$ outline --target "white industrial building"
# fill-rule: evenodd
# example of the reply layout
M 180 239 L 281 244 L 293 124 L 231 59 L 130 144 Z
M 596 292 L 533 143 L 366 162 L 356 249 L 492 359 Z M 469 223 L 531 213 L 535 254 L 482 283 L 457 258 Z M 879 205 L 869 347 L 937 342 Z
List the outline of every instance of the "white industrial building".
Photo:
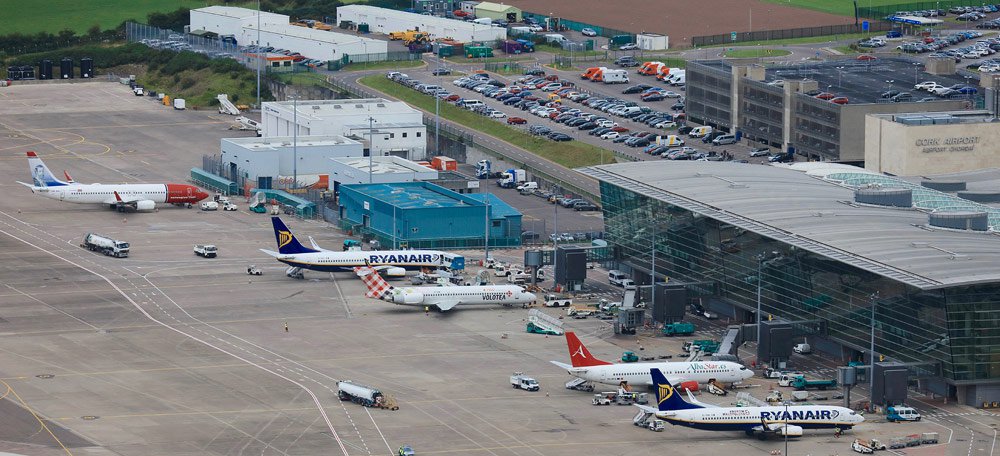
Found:
M 223 36 L 231 35 L 238 36 L 243 26 L 258 25 L 258 11 L 245 8 L 225 6 L 210 6 L 202 8 L 190 10 L 190 31 L 204 30 Z M 260 12 L 260 23 L 262 27 L 267 26 L 288 25 L 290 16 L 267 12 Z
M 263 103 L 262 116 L 262 133 L 263 137 L 289 136 L 296 132 L 299 136 L 320 135 L 340 135 L 358 139 L 364 143 L 368 143 L 375 156 L 392 155 L 412 160 L 426 160 L 427 135 L 422 113 L 403 102 L 391 101 L 381 98 L 368 99 L 316 100 L 269 102 Z
M 464 21 L 363 5 L 351 4 L 337 8 L 337 18 L 338 24 L 348 20 L 356 24 L 368 24 L 370 31 L 384 34 L 408 30 L 417 30 L 428 33 L 432 39 L 441 38 L 450 38 L 461 42 L 502 40 L 506 38 L 506 28 L 497 26 Z
M 364 153 L 364 145 L 360 142 L 338 135 L 314 136 L 300 136 L 296 139 L 290 136 L 274 137 L 259 137 L 225 138 L 221 140 L 221 160 L 230 175 L 242 174 L 255 182 L 258 188 L 277 188 L 280 178 L 287 178 L 297 174 L 301 185 L 311 185 L 318 175 L 332 173 L 331 160 L 352 157 L 362 157 Z
M 399 157 L 391 156 L 371 157 L 371 163 L 367 157 L 361 158 L 331 158 L 329 178 L 331 186 L 349 184 L 386 183 L 393 183 L 436 180 L 439 176 L 438 171 L 433 169 Z
M 640 49 L 653 51 L 660 50 L 668 50 L 669 41 L 668 36 L 660 34 L 650 33 L 641 33 L 636 36 L 636 43 Z
M 260 45 L 298 52 L 308 58 L 323 60 L 339 60 L 345 55 L 380 54 L 389 52 L 387 42 L 334 31 L 327 31 L 291 25 L 288 16 L 272 13 L 260 12 Z M 258 43 L 258 11 L 244 8 L 219 6 L 211 6 L 192 10 L 191 17 L 190 32 L 204 30 L 223 36 L 233 36 L 239 45 L 248 46 Z

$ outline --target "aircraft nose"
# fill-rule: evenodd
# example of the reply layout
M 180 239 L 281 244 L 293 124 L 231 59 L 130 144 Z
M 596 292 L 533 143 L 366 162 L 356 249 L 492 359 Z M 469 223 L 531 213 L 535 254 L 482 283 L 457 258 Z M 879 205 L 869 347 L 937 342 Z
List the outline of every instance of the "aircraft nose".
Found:
M 197 188 L 195 188 L 194 193 L 197 199 L 196 201 L 200 201 L 208 197 L 210 195 L 209 194 Z
M 524 296 L 525 298 L 531 301 L 536 301 L 536 296 L 534 293 L 526 292 L 525 291 Z

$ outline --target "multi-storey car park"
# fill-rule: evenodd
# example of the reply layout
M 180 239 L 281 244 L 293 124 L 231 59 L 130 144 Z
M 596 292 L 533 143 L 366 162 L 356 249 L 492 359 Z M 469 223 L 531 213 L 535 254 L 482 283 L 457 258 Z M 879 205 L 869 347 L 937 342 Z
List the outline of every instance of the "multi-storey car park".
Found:
M 916 83 L 934 81 L 947 87 L 958 84 L 976 86 L 979 79 L 955 73 L 932 75 L 924 72 L 924 63 L 906 59 L 880 57 L 876 60 L 845 60 L 764 67 L 756 64 L 734 64 L 723 60 L 688 62 L 686 75 L 687 83 L 686 113 L 691 121 L 739 134 L 748 139 L 813 159 L 853 162 L 864 161 L 864 115 L 938 111 L 954 111 L 972 108 L 976 99 L 967 95 L 942 98 L 913 88 Z M 911 101 L 893 102 L 891 98 L 881 96 L 891 91 L 911 93 Z M 846 104 L 831 102 L 826 98 L 845 97 Z M 820 93 L 829 94 L 820 99 L 815 96 Z
M 684 283 L 690 298 L 699 298 L 714 311 L 737 322 L 754 322 L 758 301 L 763 320 L 791 322 L 814 348 L 841 362 L 870 360 L 872 337 L 877 361 L 904 363 L 921 389 L 974 405 L 1000 400 L 1000 277 L 995 266 L 1000 259 L 1000 239 L 993 234 L 1000 226 L 1000 210 L 895 178 L 838 164 L 800 163 L 788 168 L 735 163 L 673 162 L 616 164 L 583 169 L 584 174 L 599 178 L 607 236 L 623 269 L 631 269 L 638 282 L 648 283 L 651 263 L 658 282 Z

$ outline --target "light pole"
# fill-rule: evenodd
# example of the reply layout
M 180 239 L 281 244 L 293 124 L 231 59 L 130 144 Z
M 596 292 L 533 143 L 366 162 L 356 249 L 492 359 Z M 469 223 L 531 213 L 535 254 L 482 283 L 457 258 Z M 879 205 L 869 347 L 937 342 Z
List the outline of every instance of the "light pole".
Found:
M 371 115 L 367 120 L 369 121 L 369 127 L 368 131 L 369 139 L 369 184 L 373 183 L 373 157 L 374 153 L 373 134 L 374 128 L 373 123 L 377 122 Z
M 439 110 L 440 96 L 435 95 L 435 152 L 440 156 L 440 117 Z M 439 83 L 438 85 L 440 86 L 441 79 L 440 75 L 438 77 Z
M 918 69 L 920 65 L 920 63 L 919 62 L 915 62 L 913 63 L 914 75 L 914 85 L 917 85 L 919 81 L 918 80 Z
M 764 258 L 764 254 L 759 254 L 756 256 L 757 262 L 757 269 L 756 312 L 757 336 L 756 334 L 757 352 L 757 364 L 760 364 L 761 325 L 762 321 L 762 263 Z
M 289 96 L 293 101 L 293 144 L 292 142 L 293 150 L 293 188 L 297 188 L 298 184 L 297 177 L 297 133 L 298 129 L 297 118 L 297 101 L 299 96 L 297 93 Z
M 257 104 L 257 108 L 260 109 L 261 105 L 261 69 L 262 65 L 261 46 L 262 46 L 260 37 L 261 29 L 261 13 L 260 9 L 261 7 L 260 0 L 257 1 L 257 40 L 255 53 L 257 62 L 257 86 L 256 90 Z
M 842 73 L 845 68 L 846 67 L 840 66 L 835 68 L 838 70 L 838 88 L 842 88 Z
M 870 323 L 871 329 L 870 338 L 870 362 L 871 366 L 869 370 L 870 401 L 873 407 L 875 399 L 873 383 L 874 385 L 874 377 L 873 373 L 875 360 L 875 333 L 876 311 L 877 301 L 879 297 L 879 291 L 876 291 L 870 295 L 871 313 L 871 319 Z
M 485 227 L 484 240 L 485 238 L 484 247 L 485 257 L 484 261 L 489 260 L 489 237 L 491 226 L 489 198 L 490 200 L 489 185 L 487 181 L 486 187 L 486 191 L 484 199 L 485 207 Z

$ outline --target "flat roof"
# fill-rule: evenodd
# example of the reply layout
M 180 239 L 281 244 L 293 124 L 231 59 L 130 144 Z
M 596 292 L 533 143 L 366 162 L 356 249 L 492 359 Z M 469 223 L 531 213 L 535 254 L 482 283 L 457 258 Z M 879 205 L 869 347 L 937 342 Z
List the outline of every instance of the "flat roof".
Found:
M 332 157 L 329 159 L 342 164 L 366 173 L 379 174 L 436 173 L 436 170 L 418 164 L 412 161 L 393 156 L 373 156 L 370 164 L 369 157 Z
M 274 150 L 280 148 L 290 147 L 294 144 L 297 147 L 325 147 L 343 145 L 347 144 L 350 145 L 361 144 L 359 142 L 340 135 L 313 135 L 309 136 L 298 136 L 297 138 L 290 136 L 266 137 L 251 137 L 223 138 L 223 141 L 241 146 L 252 151 Z
M 337 7 L 338 19 L 343 11 L 346 14 L 369 15 L 374 19 L 391 17 L 398 18 L 412 22 L 414 24 L 424 24 L 437 27 L 459 29 L 466 31 L 484 30 L 488 28 L 501 28 L 493 23 L 489 25 L 474 23 L 474 22 L 420 14 L 366 5 L 352 4 Z
M 942 101 L 951 101 L 947 98 L 939 98 L 926 92 L 914 90 L 914 82 L 934 81 L 947 87 L 957 84 L 978 86 L 979 78 L 969 73 L 967 79 L 960 74 L 942 75 L 932 75 L 925 72 L 924 62 L 898 57 L 888 57 L 878 54 L 876 61 L 861 61 L 854 59 L 846 59 L 817 62 L 804 61 L 783 65 L 767 66 L 764 83 L 779 80 L 801 80 L 805 79 L 817 81 L 819 90 L 827 91 L 839 96 L 847 96 L 851 104 L 875 103 L 882 101 L 880 95 L 889 90 L 895 90 L 912 93 L 915 102 L 923 98 L 931 98 Z M 723 69 L 728 72 L 734 62 L 723 60 L 697 61 L 711 67 Z
M 491 193 L 475 193 L 466 195 L 471 198 L 481 202 L 486 200 L 488 197 L 491 218 L 512 217 L 518 217 L 523 215 L 519 211 L 505 202 L 496 195 Z
M 485 2 L 481 2 L 475 5 L 475 9 L 481 9 L 489 11 L 498 12 L 503 12 L 512 9 L 519 9 L 515 6 L 511 5 L 506 5 L 501 3 Z
M 302 39 L 306 39 L 326 43 L 344 45 L 344 44 L 363 43 L 374 46 L 376 45 L 384 47 L 385 41 L 377 40 L 356 35 L 297 26 L 289 24 L 266 24 L 261 24 L 260 31 L 267 33 L 273 33 Z M 256 31 L 258 26 L 252 22 L 243 25 L 243 28 Z M 379 47 L 372 47 L 370 52 L 378 52 Z
M 401 209 L 440 208 L 452 208 L 484 206 L 482 202 L 433 184 L 422 182 L 407 182 L 405 183 L 366 184 L 353 184 L 344 186 L 367 196 L 393 205 Z
M 191 10 L 191 12 L 210 14 L 240 19 L 245 18 L 254 17 L 258 14 L 257 10 L 245 8 L 229 6 L 220 6 L 216 5 Z M 287 17 L 289 16 L 264 11 L 260 11 L 261 16 L 270 15 Z
M 927 120 L 932 121 L 932 124 L 964 124 L 987 123 L 996 123 L 996 117 L 988 111 L 984 110 L 977 110 L 975 111 L 951 111 L 885 114 L 870 114 L 879 118 L 888 120 L 910 126 L 914 126 L 927 125 L 920 122 Z
M 822 163 L 805 163 L 782 167 L 722 162 L 637 162 L 582 168 L 580 172 L 597 179 L 686 209 L 835 260 L 923 289 L 1000 282 L 1000 237 L 992 233 L 977 233 L 929 227 L 927 211 L 883 208 L 854 204 L 854 193 L 847 176 L 867 175 L 870 179 L 857 179 L 856 185 L 867 185 L 871 182 L 884 182 L 887 187 L 906 187 L 902 180 L 843 165 L 833 167 Z M 920 195 L 947 200 L 953 196 L 927 189 Z M 975 210 L 989 210 L 992 225 L 1000 216 L 1000 211 L 979 205 Z
M 298 116 L 305 116 L 310 119 L 319 119 L 334 116 L 351 116 L 375 114 L 386 114 L 415 113 L 420 114 L 420 112 L 403 102 L 389 100 L 382 98 L 364 99 L 313 100 L 264 102 L 265 109 L 269 106 L 279 106 L 291 113 L 297 103 Z M 379 127 L 382 123 L 375 123 Z

